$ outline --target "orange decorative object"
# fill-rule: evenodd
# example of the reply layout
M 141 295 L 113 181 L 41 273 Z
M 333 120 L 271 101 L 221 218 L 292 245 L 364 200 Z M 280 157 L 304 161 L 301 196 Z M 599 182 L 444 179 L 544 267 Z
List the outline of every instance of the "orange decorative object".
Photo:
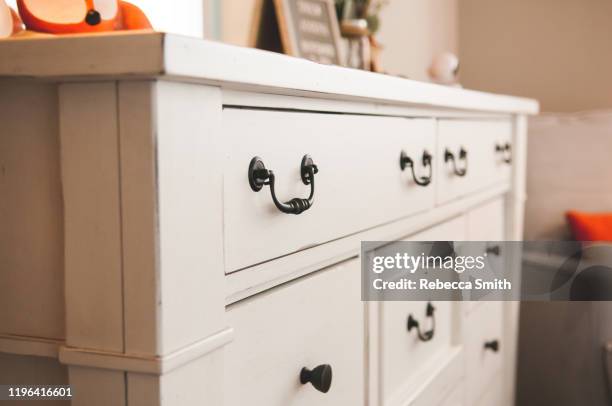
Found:
M 18 7 L 20 16 L 28 30 L 45 33 L 56 34 L 103 32 L 121 30 L 151 29 L 152 27 L 147 17 L 141 9 L 127 2 L 114 0 L 17 0 Z
M 571 227 L 573 238 L 578 241 L 612 241 L 612 213 L 587 213 L 575 211 L 570 211 L 566 213 L 566 217 Z

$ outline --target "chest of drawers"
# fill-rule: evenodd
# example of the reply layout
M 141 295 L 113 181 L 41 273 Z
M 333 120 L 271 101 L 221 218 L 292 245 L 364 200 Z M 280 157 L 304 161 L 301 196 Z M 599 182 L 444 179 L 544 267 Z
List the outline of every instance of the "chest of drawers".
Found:
M 516 303 L 436 303 L 436 337 L 425 344 L 405 328 L 408 316 L 427 319 L 425 302 L 361 302 L 360 297 L 360 240 L 500 240 L 521 238 L 524 200 L 526 116 L 538 112 L 535 101 L 443 87 L 308 62 L 274 54 L 162 34 L 105 35 L 0 42 L 0 152 L 3 229 L 0 240 L 0 382 L 73 385 L 73 405 L 136 406 L 144 405 L 287 406 L 316 405 L 459 405 L 512 404 L 516 329 Z

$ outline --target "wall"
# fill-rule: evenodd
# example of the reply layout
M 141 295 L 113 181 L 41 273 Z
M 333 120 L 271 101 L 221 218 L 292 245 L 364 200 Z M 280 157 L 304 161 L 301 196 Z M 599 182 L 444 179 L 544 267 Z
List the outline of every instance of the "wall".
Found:
M 249 44 L 251 26 L 255 7 L 260 2 L 257 0 L 222 0 L 221 7 L 221 18 L 220 29 L 222 41 L 237 45 L 246 46 Z
M 414 79 L 427 80 L 426 70 L 430 63 L 434 54 L 443 51 L 457 52 L 458 41 L 457 6 L 458 0 L 391 0 L 388 6 L 383 10 L 381 30 L 378 37 L 380 41 L 384 46 L 383 59 L 383 67 L 390 73 L 403 75 Z M 222 0 L 222 37 L 223 41 L 239 45 L 244 45 L 248 44 L 253 11 L 257 0 Z
M 391 0 L 390 4 L 382 12 L 382 26 L 378 38 L 385 48 L 382 59 L 384 69 L 390 73 L 403 75 L 415 80 L 427 80 L 427 69 L 434 55 L 443 51 L 458 52 L 458 0 Z
M 544 111 L 568 112 L 612 107 L 612 55 L 609 45 L 612 34 L 612 2 L 604 0 L 461 0 L 459 10 L 459 43 L 461 62 L 461 80 L 466 87 L 511 94 L 533 97 L 540 100 Z
M 612 165 L 610 161 L 610 152 L 612 148 L 612 112 L 589 112 L 583 113 L 545 115 L 530 119 L 529 126 L 527 196 L 525 226 L 525 240 L 558 240 L 570 239 L 570 232 L 565 219 L 565 212 L 572 209 L 590 212 L 604 212 L 612 209 L 612 189 L 601 185 L 612 177 Z
M 444 51 L 458 52 L 458 0 L 390 0 L 388 6 L 382 11 L 382 26 L 378 37 L 384 48 L 382 56 L 383 66 L 387 72 L 419 80 L 427 80 L 426 70 L 435 54 Z M 131 0 L 131 2 L 141 7 L 147 14 L 157 30 L 191 36 L 202 36 L 206 28 L 206 37 L 242 46 L 248 45 L 254 9 L 260 0 L 181 0 L 181 7 L 170 1 Z M 7 0 L 8 4 L 14 7 L 16 0 Z
M 176 2 L 170 1 L 128 0 L 132 3 L 142 8 L 147 14 L 156 30 L 196 37 L 202 37 L 204 34 L 204 26 L 203 22 L 204 10 L 204 5 L 203 0 L 180 0 L 180 7 Z

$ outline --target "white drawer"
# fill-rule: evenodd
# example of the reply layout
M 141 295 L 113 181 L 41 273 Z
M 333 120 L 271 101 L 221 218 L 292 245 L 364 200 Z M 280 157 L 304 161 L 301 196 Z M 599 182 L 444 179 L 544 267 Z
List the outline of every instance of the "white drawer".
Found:
M 494 120 L 439 120 L 438 129 L 437 163 L 438 167 L 437 190 L 437 203 L 442 204 L 467 195 L 484 188 L 509 180 L 511 171 L 512 149 L 511 141 L 512 135 L 512 125 L 510 121 Z M 455 159 L 445 159 L 447 152 L 451 153 Z M 466 156 L 461 158 L 461 150 L 465 150 Z M 497 146 L 502 147 L 503 151 L 497 151 Z M 510 148 L 507 152 L 506 145 Z
M 484 392 L 481 396 L 479 400 L 474 403 L 467 404 L 470 406 L 503 406 L 509 404 L 504 402 L 503 381 L 503 375 L 499 373 L 493 377 L 487 387 L 483 388 Z
M 231 306 L 227 312 L 228 321 L 235 330 L 235 340 L 225 349 L 226 406 L 325 406 L 350 405 L 358 406 L 364 404 L 365 355 L 364 342 L 365 333 L 364 316 L 364 304 L 360 300 L 360 261 L 354 259 Z M 331 389 L 326 393 L 319 392 L 310 383 L 300 384 L 300 373 L 303 367 L 312 368 L 326 364 L 330 365 L 332 370 Z
M 504 236 L 505 213 L 504 211 L 504 200 L 500 197 L 471 210 L 468 214 L 468 239 L 472 241 L 504 241 Z
M 433 360 L 431 375 L 424 376 L 408 400 L 397 403 L 398 406 L 459 406 L 465 397 L 464 392 L 464 363 L 463 352 L 459 348 L 453 351 L 441 354 Z
M 412 316 L 417 319 L 422 327 L 426 330 L 431 329 L 431 320 L 425 316 L 427 303 L 421 302 L 385 302 L 382 307 L 382 361 L 382 388 L 385 406 L 400 405 L 417 390 L 421 383 L 432 379 L 431 372 L 436 371 L 434 367 L 445 354 L 450 354 L 456 346 L 457 341 L 456 321 L 460 313 L 456 302 L 432 302 L 435 309 L 435 333 L 433 339 L 424 343 L 417 338 L 415 330 L 407 331 L 407 317 Z M 439 380 L 438 384 L 445 383 Z
M 473 243 L 461 248 L 462 255 L 482 255 L 483 252 L 487 252 L 487 264 L 495 269 L 502 269 L 504 265 L 504 259 L 503 244 L 494 243 L 497 241 L 503 241 L 505 233 L 504 199 L 500 197 L 493 200 L 471 210 L 467 214 L 468 241 L 479 242 L 483 244 L 477 244 Z M 466 301 L 464 304 L 465 313 L 467 314 L 487 302 L 481 301 Z
M 502 336 L 503 302 L 482 302 L 470 315 L 465 322 L 464 329 L 464 334 L 466 345 L 466 366 L 468 372 L 466 376 L 466 391 L 469 405 L 476 405 L 478 400 L 486 390 L 493 388 L 492 379 L 500 373 L 502 365 Z M 494 385 L 502 392 L 502 385 Z M 497 345 L 497 351 L 493 348 Z
M 447 380 L 433 379 L 432 373 L 438 373 L 437 366 L 446 361 L 445 357 L 459 350 L 458 343 L 460 339 L 459 326 L 461 315 L 459 302 L 434 302 L 435 330 L 433 339 L 425 342 L 418 339 L 415 329 L 408 331 L 407 324 L 409 316 L 416 317 L 424 331 L 431 328 L 431 319 L 426 316 L 427 302 L 394 302 L 390 301 L 381 303 L 381 333 L 382 351 L 381 358 L 383 405 L 400 405 L 417 392 L 424 381 L 434 380 L 431 385 L 449 385 Z M 443 241 L 464 240 L 466 236 L 466 217 L 460 216 L 406 239 L 413 241 Z M 440 388 L 430 388 L 430 391 L 440 396 Z
M 464 382 L 460 382 L 452 392 L 450 395 L 446 397 L 440 406 L 461 406 L 465 405 L 465 395 L 464 386 L 465 388 Z M 491 404 L 486 406 L 502 406 L 496 403 Z M 472 405 L 466 405 L 469 406 L 474 406 Z
M 416 185 L 408 168 L 404 172 L 400 168 L 400 155 L 403 150 L 416 161 L 416 171 L 421 177 L 429 172 L 420 164 L 424 150 L 432 153 L 435 146 L 435 121 L 430 119 L 407 119 L 403 118 L 230 109 L 225 109 L 223 113 L 225 156 L 224 189 L 225 268 L 227 273 L 314 246 L 433 207 L 435 195 L 433 184 L 426 187 Z M 281 202 L 309 196 L 310 187 L 302 182 L 300 174 L 301 161 L 305 154 L 309 154 L 319 169 L 315 177 L 314 203 L 310 209 L 298 215 L 281 213 L 273 203 L 269 185 L 256 192 L 251 189 L 247 174 L 250 162 L 255 155 L 261 158 L 267 169 L 274 171 L 276 192 Z

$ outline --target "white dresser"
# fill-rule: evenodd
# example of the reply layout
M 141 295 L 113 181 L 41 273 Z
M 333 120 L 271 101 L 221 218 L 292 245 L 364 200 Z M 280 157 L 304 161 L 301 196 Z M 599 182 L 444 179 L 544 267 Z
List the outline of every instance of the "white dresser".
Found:
M 360 241 L 427 240 L 521 240 L 525 194 L 526 116 L 538 112 L 536 101 L 449 88 L 309 62 L 280 55 L 162 34 L 131 34 L 0 41 L 0 384 L 72 384 L 75 406 L 245 406 L 289 406 L 512 405 L 518 304 L 436 302 L 435 338 L 423 343 L 407 327 L 408 316 L 426 319 L 426 302 L 361 302 Z

